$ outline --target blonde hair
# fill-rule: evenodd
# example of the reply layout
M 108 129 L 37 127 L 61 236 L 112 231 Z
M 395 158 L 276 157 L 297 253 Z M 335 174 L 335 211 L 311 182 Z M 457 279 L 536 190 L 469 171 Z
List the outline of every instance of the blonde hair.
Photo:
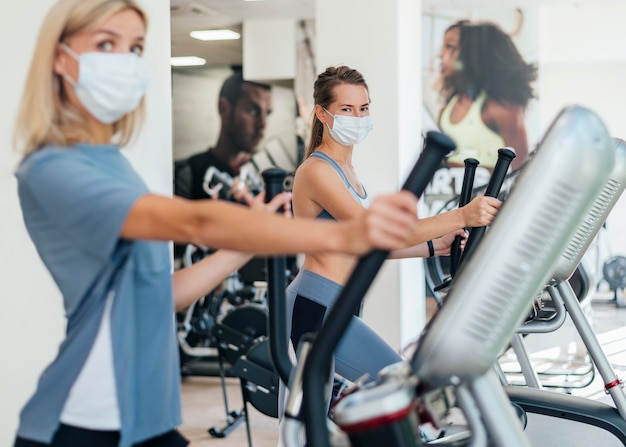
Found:
M 49 144 L 64 146 L 88 140 L 90 133 L 90 126 L 83 114 L 69 102 L 63 83 L 53 69 L 58 44 L 77 34 L 97 28 L 118 12 L 130 9 L 137 12 L 147 27 L 147 15 L 133 0 L 58 0 L 48 13 L 41 27 L 25 84 L 15 126 L 13 139 L 14 147 L 25 156 Z M 113 124 L 113 133 L 118 144 L 125 145 L 131 141 L 144 115 L 144 100 L 139 107 Z

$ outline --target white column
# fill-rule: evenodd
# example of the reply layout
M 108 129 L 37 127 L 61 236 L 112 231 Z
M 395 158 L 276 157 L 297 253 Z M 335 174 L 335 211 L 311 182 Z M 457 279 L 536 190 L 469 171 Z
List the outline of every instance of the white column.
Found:
M 294 80 L 296 71 L 296 22 L 292 19 L 248 19 L 243 22 L 243 76 L 245 80 L 259 81 Z
M 53 0 L 23 0 L 12 5 L 11 14 L 0 15 L 0 47 L 7 62 L 0 85 L 0 96 L 3 100 L 0 109 L 0 174 L 0 286 L 2 290 L 2 309 L 0 313 L 0 355 L 2 362 L 0 373 L 0 445 L 12 445 L 17 427 L 19 411 L 34 390 L 39 376 L 45 367 L 54 357 L 64 334 L 65 322 L 60 293 L 42 264 L 25 230 L 17 197 L 16 182 L 13 174 L 20 157 L 11 148 L 12 130 L 21 93 L 40 25 Z M 129 151 L 129 156 L 151 188 L 158 192 L 169 193 L 171 189 L 171 90 L 169 58 L 170 50 L 170 32 L 169 2 L 165 0 L 142 1 L 149 16 L 151 28 L 148 35 L 146 57 L 151 70 L 151 83 L 148 93 L 148 116 L 142 133 L 134 148 Z
M 421 7 L 421 0 L 391 0 L 383 2 L 376 0 L 316 0 L 316 65 L 319 73 L 329 66 L 344 64 L 360 71 L 365 77 L 370 90 L 374 130 L 366 140 L 355 148 L 354 165 L 371 196 L 397 191 L 417 158 L 421 147 Z M 422 260 L 387 260 L 365 300 L 364 319 L 395 348 L 399 348 L 418 334 L 424 323 L 424 288 Z

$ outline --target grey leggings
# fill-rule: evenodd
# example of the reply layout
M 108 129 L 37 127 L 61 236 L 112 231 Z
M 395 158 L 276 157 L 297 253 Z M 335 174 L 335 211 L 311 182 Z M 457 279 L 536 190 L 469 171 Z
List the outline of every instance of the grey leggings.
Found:
M 315 273 L 302 269 L 287 289 L 287 315 L 291 315 L 288 330 L 295 350 L 301 335 L 307 332 L 317 332 L 332 306 L 342 290 L 342 286 Z M 401 361 L 400 355 L 358 317 L 354 316 L 345 334 L 335 352 L 334 360 L 336 373 L 350 381 L 355 381 L 367 373 L 371 379 L 376 379 L 378 372 L 386 366 Z

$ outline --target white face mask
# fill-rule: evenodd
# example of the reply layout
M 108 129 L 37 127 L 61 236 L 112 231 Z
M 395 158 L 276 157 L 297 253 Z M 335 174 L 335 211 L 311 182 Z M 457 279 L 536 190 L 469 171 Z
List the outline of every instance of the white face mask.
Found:
M 332 115 L 329 111 L 324 108 L 325 111 L 334 118 L 333 126 L 331 129 L 327 122 L 327 124 L 331 137 L 338 143 L 345 146 L 350 146 L 362 142 L 373 128 L 372 120 L 370 115 L 359 117 L 340 115 Z
M 63 76 L 73 87 L 76 95 L 86 109 L 99 121 L 105 124 L 110 124 L 115 122 L 138 106 L 146 91 L 148 79 L 147 71 L 144 60 L 134 53 L 119 53 L 89 52 L 78 55 L 65 44 L 61 44 L 65 51 L 79 63 L 79 73 L 78 80 L 74 81 L 68 74 Z

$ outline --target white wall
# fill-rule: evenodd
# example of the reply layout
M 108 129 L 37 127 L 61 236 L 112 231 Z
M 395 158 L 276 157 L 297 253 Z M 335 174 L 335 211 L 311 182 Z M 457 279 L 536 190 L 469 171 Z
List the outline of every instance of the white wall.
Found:
M 541 126 L 544 131 L 561 108 L 574 103 L 585 105 L 597 113 L 604 121 L 613 136 L 626 139 L 626 123 L 624 119 L 626 100 L 626 47 L 624 43 L 624 26 L 623 19 L 626 15 L 626 4 L 606 1 L 572 6 L 555 5 L 542 7 L 540 17 L 540 104 Z M 607 220 L 607 237 L 602 245 L 606 254 L 626 254 L 626 235 L 622 230 L 626 212 L 626 199 L 622 197 Z
M 49 276 L 40 263 L 24 229 L 17 200 L 16 185 L 13 174 L 18 158 L 11 148 L 11 133 L 21 89 L 36 37 L 37 24 L 43 19 L 46 7 L 52 4 L 52 0 L 26 0 L 13 6 L 14 13 L 0 15 L 0 44 L 11 69 L 4 73 L 0 89 L 3 102 L 0 112 L 0 137 L 3 149 L 0 153 L 0 205 L 2 212 L 0 223 L 0 244 L 2 248 L 0 259 L 0 275 L 3 299 L 0 315 L 0 355 L 3 360 L 0 370 L 0 445 L 10 445 L 15 434 L 19 408 L 34 388 L 36 379 L 46 363 L 51 361 L 64 329 L 61 299 Z
M 0 96 L 3 100 L 0 109 L 0 140 L 3 149 L 0 153 L 0 271 L 0 280 L 3 300 L 0 315 L 0 357 L 2 361 L 0 372 L 0 445 L 12 445 L 18 420 L 19 410 L 34 390 L 38 376 L 54 356 L 63 337 L 65 326 L 60 294 L 39 259 L 24 229 L 16 193 L 16 185 L 13 172 L 20 157 L 11 150 L 11 135 L 17 107 L 39 26 L 49 7 L 53 4 L 53 0 L 23 0 L 11 4 L 11 12 L 0 15 L 0 47 L 6 61 L 0 85 Z M 171 91 L 169 59 L 170 49 L 170 33 L 169 2 L 165 0 L 144 0 L 143 4 L 149 15 L 151 28 L 148 36 L 146 57 L 150 66 L 152 78 L 148 94 L 148 120 L 139 141 L 129 153 L 130 158 L 154 191 L 169 193 L 171 186 Z

